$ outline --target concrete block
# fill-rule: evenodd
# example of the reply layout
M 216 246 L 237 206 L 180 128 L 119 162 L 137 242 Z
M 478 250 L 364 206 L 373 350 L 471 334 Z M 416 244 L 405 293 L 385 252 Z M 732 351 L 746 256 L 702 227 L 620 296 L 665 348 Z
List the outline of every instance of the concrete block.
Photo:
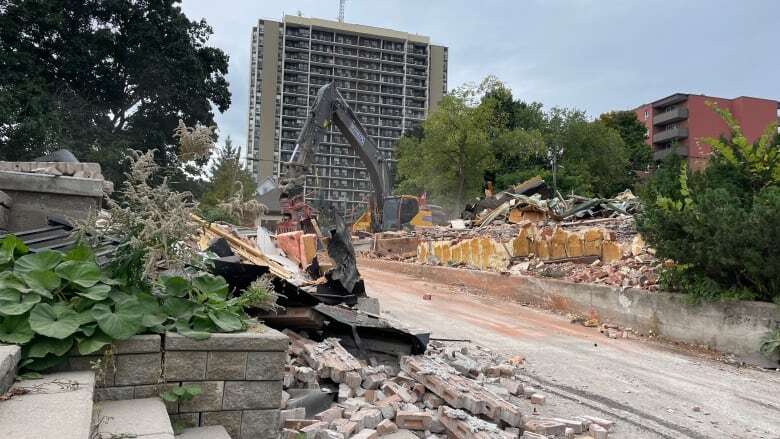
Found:
M 213 426 L 220 425 L 224 427 L 232 439 L 238 439 L 241 437 L 242 411 L 216 411 L 214 412 L 204 412 L 200 414 L 200 426 Z
M 243 380 L 246 378 L 247 358 L 247 352 L 233 352 L 213 351 L 208 353 L 206 372 L 206 379 L 211 380 Z
M 242 416 L 240 439 L 271 438 L 276 438 L 280 429 L 279 416 L 279 409 L 273 410 L 251 410 L 243 411 Z
M 172 425 L 175 431 L 180 431 L 184 429 L 188 429 L 198 427 L 200 424 L 200 413 L 187 413 L 183 414 L 168 414 Z
M 246 380 L 281 380 L 284 372 L 284 367 L 287 360 L 287 356 L 286 352 L 249 352 L 247 357 L 246 376 Z
M 165 342 L 165 348 L 166 352 L 175 351 L 234 351 L 265 352 L 269 351 L 286 352 L 289 342 L 288 337 L 280 332 L 262 325 L 249 327 L 246 332 L 228 333 L 212 333 L 208 339 L 202 340 L 197 340 L 183 336 L 177 333 L 166 333 Z
M 221 426 L 211 426 L 207 427 L 188 428 L 182 431 L 176 437 L 176 439 L 231 439 L 225 428 Z
M 545 403 L 545 396 L 541 394 L 537 393 L 533 393 L 530 397 L 530 400 L 532 404 L 537 404 L 541 405 Z
M 224 383 L 224 397 L 222 401 L 222 407 L 226 410 L 278 409 L 280 407 L 282 387 L 281 381 L 229 381 Z
M 179 413 L 217 411 L 223 409 L 223 398 L 226 391 L 226 383 L 222 381 L 200 381 L 198 382 L 183 382 L 182 385 L 195 385 L 201 388 L 202 393 L 189 400 L 179 400 Z M 226 407 L 225 410 L 231 410 Z
M 139 354 L 117 355 L 115 358 L 116 369 L 115 376 L 115 384 L 120 386 L 133 385 L 155 384 L 161 379 L 161 364 L 162 358 L 161 353 L 153 353 L 149 354 Z
M 129 354 L 152 353 L 161 352 L 161 336 L 158 334 L 144 334 L 134 336 L 127 340 L 115 341 L 113 344 L 113 354 Z
M 128 386 L 126 387 L 111 387 L 95 388 L 94 397 L 94 401 L 111 401 L 133 399 L 134 397 L 134 386 Z
M 376 430 L 370 429 L 364 429 L 359 431 L 359 432 L 352 436 L 352 439 L 377 439 L 379 436 Z
M 41 379 L 24 381 L 16 384 L 16 387 L 35 388 L 36 392 L 18 395 L 8 400 L 0 401 L 0 438 L 26 439 L 55 438 L 60 439 L 82 439 L 90 437 L 90 431 L 93 409 L 93 396 L 94 376 L 93 372 L 64 372 L 45 376 Z M 56 382 L 77 382 L 79 386 L 65 392 Z
M 149 398 L 145 399 L 138 399 L 118 401 L 106 401 L 97 404 L 97 412 L 109 421 L 101 423 L 97 428 L 96 437 L 147 437 L 172 439 L 174 434 L 165 406 L 159 398 Z
M 187 381 L 202 380 L 206 379 L 207 352 L 173 351 L 165 353 L 165 379 L 171 381 Z

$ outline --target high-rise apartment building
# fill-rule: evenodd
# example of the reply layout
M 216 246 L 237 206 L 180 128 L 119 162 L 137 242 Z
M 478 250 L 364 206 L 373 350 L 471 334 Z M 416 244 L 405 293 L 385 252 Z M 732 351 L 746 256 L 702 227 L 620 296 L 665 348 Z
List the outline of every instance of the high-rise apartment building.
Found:
M 716 138 L 730 135 L 729 128 L 720 117 L 707 103 L 713 103 L 722 109 L 729 110 L 740 125 L 747 139 L 752 143 L 761 136 L 768 125 L 780 119 L 780 103 L 775 100 L 741 96 L 733 99 L 728 99 L 710 96 L 681 93 L 677 93 L 639 107 L 634 110 L 637 117 L 647 128 L 647 142 L 653 149 L 654 159 L 660 160 L 672 153 L 681 155 L 686 158 L 691 169 L 701 169 L 705 167 L 711 152 L 711 147 L 701 140 L 710 137 Z
M 260 20 L 252 31 L 248 135 L 245 158 L 256 180 L 261 182 L 269 177 L 277 178 L 283 170 L 281 165 L 290 159 L 295 143 L 319 88 L 332 80 L 386 158 L 392 162 L 395 158 L 395 142 L 407 130 L 419 124 L 438 103 L 447 90 L 447 48 L 430 44 L 429 37 L 386 29 L 327 20 L 286 15 L 282 21 Z M 332 125 L 317 151 L 314 170 L 305 183 L 308 200 L 320 198 L 334 204 L 344 212 L 358 210 L 366 200 L 371 188 L 364 166 L 336 127 Z

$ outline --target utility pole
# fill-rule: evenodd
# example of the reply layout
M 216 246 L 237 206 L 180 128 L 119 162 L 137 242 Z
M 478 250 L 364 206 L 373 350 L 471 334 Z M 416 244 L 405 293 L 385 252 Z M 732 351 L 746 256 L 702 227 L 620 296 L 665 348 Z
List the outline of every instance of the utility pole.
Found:
M 345 10 L 345 6 L 346 0 L 339 0 L 339 6 L 338 21 L 343 23 L 344 22 Z

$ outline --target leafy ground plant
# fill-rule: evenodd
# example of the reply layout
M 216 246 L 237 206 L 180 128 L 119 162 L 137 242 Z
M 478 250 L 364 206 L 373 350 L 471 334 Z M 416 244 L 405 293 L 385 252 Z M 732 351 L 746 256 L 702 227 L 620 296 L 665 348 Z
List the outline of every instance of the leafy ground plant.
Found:
M 24 244 L 12 234 L 0 239 L 0 342 L 16 344 L 23 346 L 23 359 L 21 366 L 31 371 L 44 370 L 61 362 L 69 351 L 75 347 L 81 355 L 93 354 L 116 340 L 123 340 L 140 333 L 175 331 L 194 338 L 207 338 L 211 332 L 229 332 L 245 329 L 246 323 L 241 303 L 236 299 L 228 299 L 229 287 L 223 278 L 200 272 L 187 276 L 162 276 L 147 288 L 129 287 L 123 281 L 110 277 L 98 265 L 91 250 L 81 246 L 64 253 L 50 250 L 31 254 Z

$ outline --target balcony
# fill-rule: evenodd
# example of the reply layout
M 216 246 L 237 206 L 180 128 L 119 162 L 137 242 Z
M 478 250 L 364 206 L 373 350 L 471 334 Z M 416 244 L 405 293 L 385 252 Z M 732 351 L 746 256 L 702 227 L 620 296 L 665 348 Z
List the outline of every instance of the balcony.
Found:
M 684 157 L 688 156 L 688 146 L 678 146 L 676 147 L 671 147 L 657 150 L 653 152 L 653 157 L 655 161 L 661 161 L 671 154 L 675 153 L 676 154 Z
M 669 123 L 687 119 L 688 117 L 688 109 L 680 107 L 672 110 L 656 114 L 653 118 L 653 125 L 664 125 Z
M 679 128 L 674 128 L 656 132 L 653 135 L 653 144 L 664 143 L 672 141 L 680 140 L 684 139 L 688 137 L 688 132 L 687 128 L 681 128 L 677 127 Z

